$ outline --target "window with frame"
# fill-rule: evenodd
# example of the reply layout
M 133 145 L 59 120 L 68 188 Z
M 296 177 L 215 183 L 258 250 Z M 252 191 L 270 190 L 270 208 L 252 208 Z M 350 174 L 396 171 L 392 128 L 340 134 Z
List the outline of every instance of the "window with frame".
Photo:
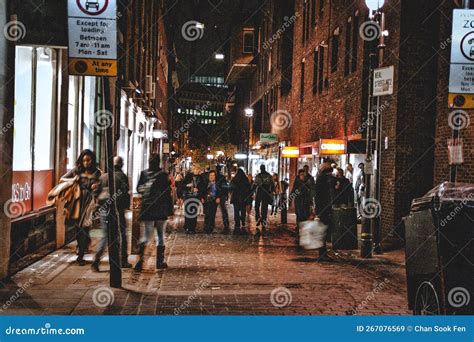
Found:
M 333 33 L 333 35 L 331 39 L 331 71 L 332 73 L 336 72 L 338 68 L 339 54 L 339 28 L 336 28 Z
M 254 48 L 255 30 L 252 28 L 244 28 L 243 33 L 243 53 L 254 53 Z
M 352 19 L 350 16 L 347 21 L 346 27 L 345 44 L 344 66 L 344 76 L 348 76 L 350 72 L 351 52 L 352 27 Z
M 319 50 L 319 63 L 318 82 L 318 93 L 322 93 L 323 88 L 324 84 L 324 69 L 325 49 L 325 43 L 324 41 L 320 43 Z
M 57 53 L 54 49 L 43 47 L 17 46 L 15 62 L 15 105 L 14 110 L 15 130 L 13 143 L 12 203 L 21 203 L 25 213 L 45 207 L 48 193 L 54 185 L 55 137 L 55 124 L 57 84 Z
M 351 72 L 355 72 L 357 70 L 358 58 L 358 50 L 359 28 L 359 19 L 358 12 L 356 12 L 353 19 L 352 42 L 351 63 Z
M 305 63 L 304 59 L 301 63 L 301 67 L 300 88 L 300 102 L 303 102 L 304 100 L 304 90 L 305 84 L 304 86 L 305 80 Z
M 313 53 L 313 76 L 312 89 L 313 95 L 317 93 L 318 87 L 318 83 L 319 63 L 319 55 L 318 48 L 316 48 Z

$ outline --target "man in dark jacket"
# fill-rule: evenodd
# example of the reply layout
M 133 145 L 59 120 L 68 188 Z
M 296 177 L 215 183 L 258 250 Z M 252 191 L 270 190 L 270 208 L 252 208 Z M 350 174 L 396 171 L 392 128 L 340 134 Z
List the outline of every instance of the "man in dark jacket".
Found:
M 248 203 L 252 201 L 252 188 L 250 183 L 248 179 L 243 170 L 239 168 L 236 172 L 235 176 L 231 182 L 231 188 L 232 192 L 231 197 L 231 202 L 234 208 L 234 220 L 235 224 L 234 229 L 234 234 L 239 235 L 237 234 L 247 235 L 248 233 L 246 227 L 246 215 L 247 207 Z
M 130 202 L 129 183 L 127 175 L 122 171 L 123 165 L 123 159 L 117 155 L 114 160 L 115 197 L 111 200 L 108 185 L 108 174 L 102 175 L 100 179 L 100 193 L 98 197 L 99 205 L 100 205 L 99 212 L 101 219 L 101 224 L 103 231 L 103 236 L 99 242 L 98 247 L 94 261 L 91 268 L 98 273 L 99 269 L 100 260 L 106 248 L 107 236 L 107 221 L 109 210 L 114 210 L 114 203 L 117 210 L 119 229 L 121 241 L 121 268 L 130 268 L 132 265 L 128 261 L 128 257 L 127 228 L 125 216 L 125 210 L 130 209 Z
M 258 226 L 262 223 L 262 233 L 257 227 L 257 235 L 261 234 L 266 235 L 266 231 L 268 211 L 268 206 L 273 202 L 273 196 L 275 192 L 275 185 L 272 175 L 266 171 L 265 165 L 261 165 L 260 168 L 261 173 L 256 176 L 254 186 L 256 190 L 256 197 L 255 206 L 257 225 Z
M 294 199 L 296 219 L 297 223 L 308 220 L 312 214 L 313 200 L 311 188 L 307 185 L 307 175 L 304 169 L 300 169 L 298 172 L 298 176 L 295 180 L 291 194 L 291 198 Z
M 339 206 L 354 207 L 354 190 L 350 181 L 344 176 L 344 172 L 341 168 L 337 168 L 337 172 L 334 181 L 334 197 L 333 204 Z
M 217 179 L 217 185 L 220 191 L 221 197 L 220 203 L 218 205 L 220 208 L 224 226 L 224 230 L 223 233 L 226 234 L 229 232 L 229 217 L 226 204 L 228 199 L 229 185 L 227 179 L 221 172 L 221 166 L 217 165 L 216 169 Z
M 182 186 L 184 198 L 184 212 L 185 220 L 184 227 L 186 234 L 195 234 L 196 232 L 197 218 L 202 210 L 202 206 L 205 202 L 206 188 L 206 182 L 201 172 L 201 167 L 197 164 L 193 165 L 192 172 L 187 174 L 182 182 Z
M 328 226 L 328 234 L 332 225 L 332 208 L 333 200 L 334 178 L 332 175 L 333 169 L 329 163 L 325 162 L 321 166 L 319 174 L 316 180 L 315 189 L 315 210 L 316 214 L 324 224 Z M 331 261 L 327 254 L 327 249 L 325 245 L 319 249 L 319 256 L 318 261 Z
M 163 269 L 168 266 L 164 260 L 165 256 L 165 245 L 164 236 L 168 217 L 173 215 L 173 203 L 171 193 L 171 187 L 168 173 L 164 172 L 160 167 L 160 156 L 155 154 L 150 157 L 149 164 L 149 168 L 141 173 L 137 188 L 137 190 L 142 196 L 142 201 L 139 220 L 143 222 L 145 227 L 144 235 L 140 241 L 139 261 L 135 266 L 135 271 L 139 272 L 142 270 L 144 262 L 144 254 L 146 246 L 153 237 L 155 228 L 158 235 L 156 269 Z

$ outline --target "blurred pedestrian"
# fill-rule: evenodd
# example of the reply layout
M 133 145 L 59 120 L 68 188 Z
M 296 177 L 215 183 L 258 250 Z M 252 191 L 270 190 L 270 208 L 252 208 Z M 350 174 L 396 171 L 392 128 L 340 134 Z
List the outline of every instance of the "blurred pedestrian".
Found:
M 271 213 L 272 216 L 276 216 L 278 212 L 279 208 L 279 200 L 281 193 L 281 189 L 278 174 L 274 173 L 272 177 L 273 178 L 274 186 L 275 189 L 273 195 L 273 200 L 272 204 Z
M 220 209 L 224 227 L 223 233 L 228 235 L 229 231 L 229 217 L 226 204 L 228 199 L 229 189 L 229 184 L 226 177 L 221 173 L 222 169 L 221 165 L 216 165 L 216 179 L 217 185 L 219 189 L 220 195 L 220 202 L 217 204 Z
M 270 173 L 267 172 L 265 165 L 260 165 L 260 173 L 256 176 L 254 185 L 256 190 L 255 210 L 256 212 L 257 227 L 262 225 L 262 232 L 258 227 L 256 234 L 259 235 L 263 234 L 265 237 L 266 233 L 268 210 L 268 206 L 271 205 L 273 199 L 273 195 L 275 191 L 275 187 L 273 179 Z
M 192 168 L 192 172 L 187 174 L 182 183 L 182 186 L 184 198 L 184 212 L 185 220 L 184 227 L 186 234 L 195 234 L 196 232 L 197 219 L 199 212 L 200 205 L 204 204 L 206 189 L 206 182 L 201 172 L 201 168 L 198 164 L 194 164 Z
M 137 191 L 142 195 L 142 201 L 139 218 L 144 224 L 144 232 L 140 240 L 139 260 L 133 269 L 138 273 L 143 269 L 145 250 L 147 245 L 154 236 L 155 229 L 158 239 L 157 243 L 156 266 L 157 269 L 163 269 L 169 267 L 165 261 L 165 238 L 166 226 L 168 218 L 173 215 L 173 207 L 169 177 L 168 173 L 164 171 L 160 168 L 160 156 L 157 154 L 151 154 L 149 161 L 149 168 L 141 173 L 137 187 Z
M 333 184 L 334 194 L 333 205 L 339 206 L 350 207 L 354 207 L 354 190 L 352 185 L 348 179 L 344 176 L 344 172 L 340 167 L 337 170 L 336 176 L 334 179 L 334 186 Z
M 205 212 L 205 232 L 211 235 L 215 228 L 215 220 L 217 208 L 222 200 L 222 193 L 220 188 L 217 183 L 217 176 L 216 171 L 209 171 L 206 188 L 206 193 L 204 206 Z
M 297 223 L 308 220 L 311 215 L 313 203 L 312 199 L 311 190 L 307 185 L 307 175 L 304 169 L 300 169 L 298 172 L 298 177 L 296 178 L 291 191 L 291 198 L 294 199 L 295 210 L 296 218 Z
M 363 200 L 365 196 L 365 164 L 363 163 L 359 163 L 358 167 L 360 171 L 359 172 L 356 182 L 355 189 L 357 205 L 358 213 L 359 218 L 361 214 L 363 210 L 362 211 Z
M 249 203 L 251 204 L 253 194 L 251 185 L 243 170 L 239 168 L 236 173 L 235 177 L 231 180 L 231 188 L 232 192 L 231 197 L 231 203 L 233 204 L 234 212 L 234 219 L 235 223 L 234 228 L 234 234 L 240 234 L 244 235 L 248 234 L 246 227 L 246 215 L 247 207 Z
M 120 236 L 121 268 L 128 268 L 132 267 L 128 260 L 127 226 L 125 216 L 125 210 L 129 210 L 131 202 L 129 190 L 129 183 L 127 175 L 122 171 L 123 165 L 123 159 L 118 156 L 114 158 L 114 172 L 115 194 L 115 198 L 111 198 L 109 190 L 109 178 L 107 173 L 100 176 L 100 193 L 98 197 L 99 209 L 101 220 L 101 226 L 103 235 L 99 242 L 94 261 L 91 267 L 94 271 L 98 272 L 101 258 L 105 251 L 108 234 L 108 221 L 110 217 L 109 212 L 116 209 L 117 213 L 118 225 Z
M 181 172 L 178 172 L 176 175 L 175 179 L 177 198 L 177 204 L 179 209 L 182 209 L 183 201 L 183 190 L 182 188 L 183 176 Z
M 327 234 L 330 233 L 332 225 L 332 215 L 333 193 L 333 189 L 334 179 L 332 175 L 333 169 L 330 163 L 322 163 L 320 169 L 318 176 L 316 180 L 316 201 L 315 212 L 321 221 L 323 223 L 328 226 Z M 327 249 L 325 241 L 324 246 L 319 249 L 319 256 L 318 261 L 329 261 L 333 260 L 327 255 Z
M 311 196 L 311 200 L 312 204 L 310 205 L 314 206 L 315 196 L 315 180 L 311 173 L 309 171 L 309 167 L 308 165 L 304 165 L 303 169 L 305 173 L 305 182 L 304 180 L 305 185 L 309 188 Z
M 74 210 L 68 223 L 74 225 L 76 232 L 76 237 L 78 249 L 78 256 L 77 261 L 81 267 L 85 265 L 84 256 L 90 241 L 89 231 L 92 227 L 93 223 L 93 216 L 97 206 L 96 200 L 100 191 L 99 187 L 101 172 L 98 168 L 95 153 L 87 149 L 82 151 L 77 160 L 75 167 L 61 178 L 61 181 L 69 181 L 72 179 L 79 185 L 80 191 L 80 199 L 78 205 L 74 208 L 66 208 L 66 210 Z
M 353 174 L 354 172 L 353 167 L 351 163 L 349 163 L 346 165 L 346 169 L 345 176 L 349 181 L 352 185 L 353 183 L 354 178 Z

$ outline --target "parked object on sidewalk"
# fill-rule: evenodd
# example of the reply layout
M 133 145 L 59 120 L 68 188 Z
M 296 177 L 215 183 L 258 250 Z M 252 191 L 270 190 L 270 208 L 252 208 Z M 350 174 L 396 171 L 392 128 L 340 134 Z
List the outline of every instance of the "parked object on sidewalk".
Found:
M 298 222 L 299 228 L 299 235 L 300 239 L 299 242 L 301 246 L 305 249 L 317 249 L 321 248 L 325 245 L 328 226 L 320 220 L 309 220 L 305 221 Z
M 333 250 L 352 250 L 358 248 L 357 225 L 357 209 L 354 207 L 339 207 L 333 206 L 332 210 L 332 214 L 333 226 L 331 232 L 331 236 L 332 246 Z
M 421 198 L 413 200 L 410 215 L 405 218 L 406 260 L 407 283 L 409 307 L 416 315 L 474 315 L 474 266 L 474 232 L 472 219 L 474 215 L 474 184 L 466 184 L 445 182 L 436 187 Z

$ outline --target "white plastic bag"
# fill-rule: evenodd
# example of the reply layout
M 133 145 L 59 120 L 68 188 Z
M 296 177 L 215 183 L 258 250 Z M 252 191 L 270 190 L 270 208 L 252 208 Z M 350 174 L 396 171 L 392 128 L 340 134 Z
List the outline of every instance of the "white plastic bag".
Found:
M 315 220 L 313 221 L 303 221 L 299 223 L 299 229 L 300 245 L 305 249 L 317 249 L 323 247 L 326 239 L 327 228 L 329 227 L 319 220 Z

